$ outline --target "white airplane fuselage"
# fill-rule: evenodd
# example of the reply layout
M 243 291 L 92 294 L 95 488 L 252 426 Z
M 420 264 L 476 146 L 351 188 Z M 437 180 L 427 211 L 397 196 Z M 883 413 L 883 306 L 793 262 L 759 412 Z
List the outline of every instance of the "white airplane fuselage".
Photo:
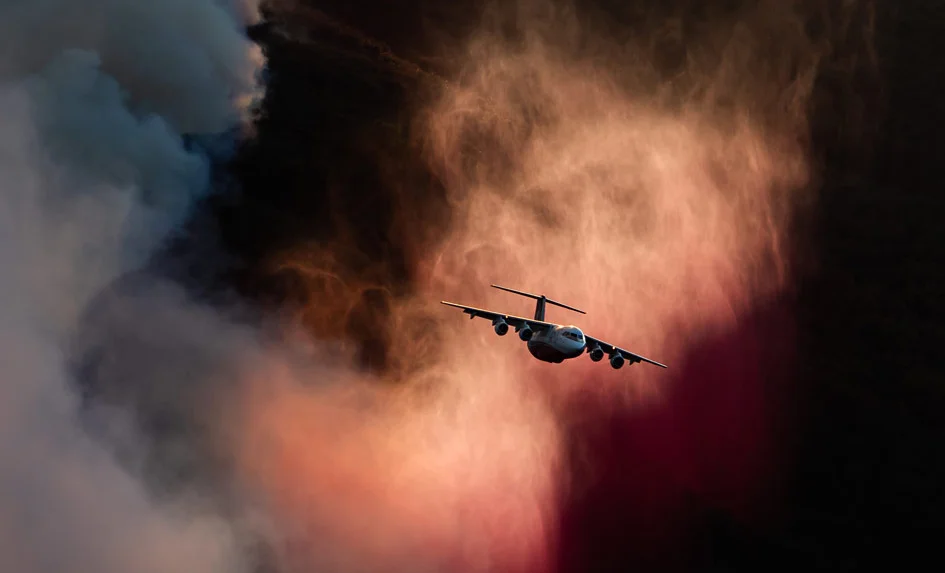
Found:
M 539 333 L 535 333 L 527 343 L 528 351 L 537 359 L 545 362 L 560 363 L 567 359 L 576 358 L 584 352 L 586 345 L 586 341 L 583 333 L 577 326 L 558 326 Z

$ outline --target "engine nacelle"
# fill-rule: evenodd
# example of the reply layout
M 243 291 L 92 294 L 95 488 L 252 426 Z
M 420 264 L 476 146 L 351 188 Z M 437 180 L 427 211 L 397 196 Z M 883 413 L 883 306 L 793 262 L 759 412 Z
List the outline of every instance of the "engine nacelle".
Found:
M 503 319 L 499 318 L 493 322 L 495 331 L 497 335 L 502 336 L 506 335 L 509 329 L 509 326 Z
M 624 365 L 625 361 L 624 357 L 619 353 L 613 353 L 610 357 L 610 363 L 613 369 L 620 369 Z
M 523 326 L 518 333 L 519 338 L 523 341 L 529 341 L 532 337 L 534 333 L 528 326 Z
M 596 346 L 590 350 L 589 354 L 592 361 L 597 362 L 601 361 L 603 359 L 604 353 L 600 346 Z

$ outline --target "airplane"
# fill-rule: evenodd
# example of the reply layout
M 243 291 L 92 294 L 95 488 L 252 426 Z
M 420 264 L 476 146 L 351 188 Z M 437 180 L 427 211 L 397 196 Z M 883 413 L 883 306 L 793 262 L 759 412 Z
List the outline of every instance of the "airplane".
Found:
M 524 318 L 444 301 L 440 304 L 462 309 L 471 319 L 479 317 L 491 320 L 496 334 L 500 336 L 506 335 L 511 324 L 521 340 L 526 342 L 529 352 L 538 360 L 556 364 L 579 356 L 586 352 L 594 362 L 600 362 L 607 353 L 612 368 L 619 369 L 626 363 L 631 364 L 645 362 L 666 369 L 666 365 L 586 335 L 580 328 L 572 325 L 561 325 L 545 321 L 545 311 L 547 303 L 583 314 L 587 314 L 583 311 L 550 299 L 543 295 L 536 295 L 493 284 L 491 287 L 537 300 L 533 319 Z

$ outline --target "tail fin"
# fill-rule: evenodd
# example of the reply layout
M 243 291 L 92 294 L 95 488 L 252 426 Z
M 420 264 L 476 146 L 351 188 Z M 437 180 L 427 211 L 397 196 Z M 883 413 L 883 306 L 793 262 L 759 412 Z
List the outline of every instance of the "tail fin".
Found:
M 581 310 L 550 299 L 543 295 L 537 295 L 501 286 L 495 284 L 491 284 L 492 287 L 522 296 L 534 299 L 538 301 L 534 319 L 544 321 L 544 317 L 545 303 L 550 304 L 571 310 L 583 314 L 587 314 Z

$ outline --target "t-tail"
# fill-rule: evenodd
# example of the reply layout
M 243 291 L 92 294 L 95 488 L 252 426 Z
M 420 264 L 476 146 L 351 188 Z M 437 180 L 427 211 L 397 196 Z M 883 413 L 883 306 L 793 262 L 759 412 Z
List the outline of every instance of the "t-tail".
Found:
M 534 320 L 545 322 L 545 312 L 546 304 L 550 304 L 556 306 L 568 309 L 583 314 L 587 314 L 583 311 L 562 303 L 549 299 L 543 295 L 538 295 L 512 289 L 494 284 L 490 285 L 494 288 L 537 300 L 534 316 Z

